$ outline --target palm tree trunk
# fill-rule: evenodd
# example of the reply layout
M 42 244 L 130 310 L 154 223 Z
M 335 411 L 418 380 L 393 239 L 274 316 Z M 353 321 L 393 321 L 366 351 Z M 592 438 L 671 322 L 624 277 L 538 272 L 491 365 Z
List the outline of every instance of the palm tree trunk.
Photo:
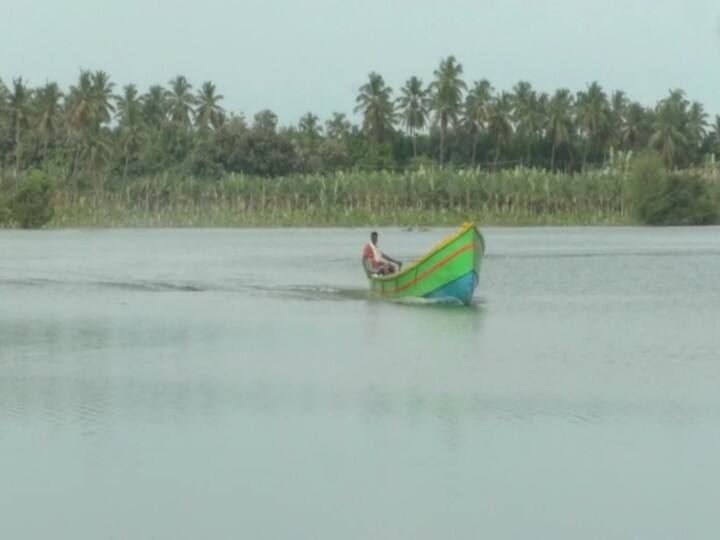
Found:
M 43 150 L 43 166 L 46 172 L 47 172 L 47 154 L 48 148 L 49 134 L 46 134 Z
M 556 142 L 557 141 L 553 140 L 551 155 L 551 161 L 550 165 L 551 171 L 554 171 L 555 154 L 556 150 Z
M 528 167 L 531 165 L 531 144 L 532 142 L 529 138 L 527 146 L 527 158 L 526 162 Z
M 496 149 L 494 164 L 494 170 L 497 170 L 497 166 L 499 161 L 500 151 L 500 146 L 498 145 Z
M 17 188 L 19 170 L 20 166 L 21 144 L 19 117 L 16 121 L 15 140 L 16 145 L 15 150 L 15 167 L 14 174 L 16 182 L 16 186 Z
M 472 161 L 472 166 L 475 167 L 476 163 L 476 150 L 479 137 L 479 129 L 476 128 L 473 141 L 472 154 L 471 163 Z
M 123 173 L 123 181 L 125 181 L 127 177 L 127 173 L 129 158 L 129 153 L 127 148 L 125 148 L 125 159 Z
M 440 165 L 442 168 L 444 161 L 444 156 L 445 134 L 445 127 L 444 122 L 441 121 L 440 142 Z
M 416 133 L 414 127 L 412 130 L 413 154 L 413 156 L 416 160 L 417 156 L 417 152 L 416 137 Z

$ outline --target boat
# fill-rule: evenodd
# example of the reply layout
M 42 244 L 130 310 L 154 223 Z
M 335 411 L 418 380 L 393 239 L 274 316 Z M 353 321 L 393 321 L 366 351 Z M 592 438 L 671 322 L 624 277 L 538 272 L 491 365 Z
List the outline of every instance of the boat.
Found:
M 474 223 L 466 223 L 455 233 L 447 238 L 425 255 L 397 273 L 389 275 L 373 275 L 368 278 L 372 296 L 391 299 L 408 298 L 422 298 L 439 301 L 452 301 L 470 304 L 475 290 L 478 284 L 482 258 L 485 248 L 483 236 Z

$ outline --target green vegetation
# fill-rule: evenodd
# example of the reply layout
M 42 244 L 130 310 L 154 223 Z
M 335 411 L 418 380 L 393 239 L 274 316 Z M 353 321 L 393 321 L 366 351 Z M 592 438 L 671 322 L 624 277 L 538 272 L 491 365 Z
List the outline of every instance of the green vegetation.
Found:
M 76 225 L 254 226 L 265 225 L 365 225 L 369 223 L 384 225 L 454 225 L 468 219 L 501 224 L 605 224 L 626 223 L 630 218 L 626 210 L 625 195 L 628 174 L 624 166 L 572 176 L 566 174 L 521 168 L 493 173 L 480 170 L 456 171 L 436 168 L 394 173 L 386 171 L 296 175 L 272 178 L 243 175 L 229 175 L 213 182 L 162 176 L 109 185 L 101 195 L 77 197 L 70 192 L 59 193 L 54 224 L 59 226 Z
M 652 152 L 645 152 L 634 161 L 631 174 L 630 189 L 632 201 L 638 221 L 651 225 L 704 225 L 717 223 L 720 216 L 720 202 L 717 183 L 711 183 L 698 174 L 686 173 L 668 173 L 665 169 L 661 156 Z
M 107 73 L 82 71 L 76 83 L 65 91 L 53 82 L 33 89 L 20 77 L 0 86 L 0 224 L 39 226 L 57 209 L 50 225 L 79 224 L 118 225 L 127 223 L 162 224 L 332 224 L 449 222 L 467 215 L 498 223 L 626 223 L 627 171 L 617 165 L 645 149 L 655 149 L 663 160 L 653 186 L 632 198 L 638 217 L 646 223 L 711 223 L 717 204 L 715 156 L 720 150 L 720 116 L 710 127 L 702 105 L 688 100 L 680 89 L 650 107 L 630 100 L 621 90 L 609 94 L 595 82 L 576 94 L 564 88 L 547 95 L 522 80 L 509 91 L 496 90 L 488 80 L 465 81 L 463 65 L 452 55 L 442 60 L 428 83 L 411 75 L 396 95 L 380 74 L 372 72 L 358 90 L 354 110 L 360 122 L 356 125 L 339 111 L 325 122 L 309 111 L 296 124 L 282 126 L 272 110 L 257 111 L 251 120 L 223 109 L 224 97 L 209 80 L 197 89 L 182 75 L 142 92 L 131 83 L 118 90 Z M 43 171 L 47 178 L 41 182 L 36 171 Z
M 13 221 L 23 228 L 39 228 L 46 224 L 52 219 L 54 212 L 54 204 L 53 197 L 54 188 L 45 173 L 36 170 L 27 175 L 20 184 L 11 203 L 11 214 Z

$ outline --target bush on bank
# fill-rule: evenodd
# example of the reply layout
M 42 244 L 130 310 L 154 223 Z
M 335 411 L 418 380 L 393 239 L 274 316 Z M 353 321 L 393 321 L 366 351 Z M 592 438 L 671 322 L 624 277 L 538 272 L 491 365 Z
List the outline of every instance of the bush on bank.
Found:
M 46 224 L 53 218 L 54 212 L 53 198 L 54 190 L 52 183 L 44 172 L 37 170 L 33 170 L 22 180 L 11 202 L 11 215 L 14 222 L 22 228 L 39 228 Z
M 633 164 L 630 182 L 630 196 L 637 219 L 642 223 L 650 225 L 707 225 L 717 223 L 720 217 L 720 209 L 717 198 L 712 196 L 710 184 L 698 175 L 686 172 L 668 173 L 659 154 L 652 152 L 645 152 L 637 157 Z

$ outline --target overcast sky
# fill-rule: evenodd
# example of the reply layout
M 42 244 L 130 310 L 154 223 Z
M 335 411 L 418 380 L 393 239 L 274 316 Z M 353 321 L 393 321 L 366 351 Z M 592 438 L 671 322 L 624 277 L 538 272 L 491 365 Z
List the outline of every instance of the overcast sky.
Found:
M 74 82 L 81 68 L 107 70 L 118 87 L 133 81 L 144 91 L 150 84 L 165 83 L 176 74 L 183 74 L 196 86 L 211 79 L 225 97 L 225 108 L 249 116 L 266 107 L 275 111 L 283 124 L 293 123 L 308 109 L 326 119 L 334 110 L 351 114 L 357 90 L 372 70 L 378 71 L 395 90 L 412 74 L 428 82 L 441 58 L 453 53 L 463 65 L 466 81 L 488 77 L 497 89 L 509 89 L 520 79 L 528 80 L 538 89 L 549 92 L 561 86 L 577 91 L 596 79 L 608 90 L 624 89 L 630 97 L 649 105 L 677 86 L 686 90 L 690 98 L 701 101 L 712 114 L 720 113 L 720 2 L 714 0 L 297 0 L 68 0 L 0 0 L 0 77 L 6 82 L 19 75 L 35 86 L 53 80 L 65 87 Z

